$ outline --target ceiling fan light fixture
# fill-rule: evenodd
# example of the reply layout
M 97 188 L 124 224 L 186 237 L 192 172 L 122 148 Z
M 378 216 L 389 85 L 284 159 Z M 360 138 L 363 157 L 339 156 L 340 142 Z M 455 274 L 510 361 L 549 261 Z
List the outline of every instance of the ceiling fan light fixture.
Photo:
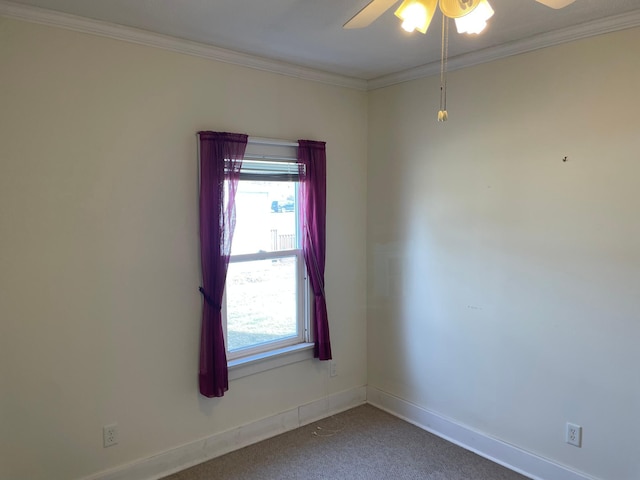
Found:
M 469 15 L 481 2 L 481 0 L 440 0 L 439 5 L 443 14 L 448 17 L 454 19 Z
M 573 3 L 576 0 L 535 0 L 551 8 L 558 9 L 564 8 L 565 7 Z
M 479 4 L 468 14 L 464 16 L 455 19 L 456 26 L 458 33 L 477 34 L 481 33 L 486 28 L 488 20 L 494 15 L 494 10 L 488 2 L 488 0 L 481 0 Z
M 395 15 L 403 21 L 402 27 L 405 31 L 410 32 L 416 30 L 424 34 L 427 30 L 435 13 L 437 4 L 437 0 L 405 0 L 395 12 Z

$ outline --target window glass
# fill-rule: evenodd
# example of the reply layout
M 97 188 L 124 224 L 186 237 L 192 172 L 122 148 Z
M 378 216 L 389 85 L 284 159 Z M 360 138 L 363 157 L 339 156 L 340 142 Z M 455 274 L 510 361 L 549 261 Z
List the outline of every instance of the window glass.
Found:
M 225 307 L 223 313 L 228 359 L 235 359 L 284 347 L 307 341 L 308 324 L 307 283 L 304 273 L 304 265 L 298 232 L 297 175 L 280 174 L 284 167 L 273 163 L 252 161 L 247 173 L 243 167 L 235 199 L 236 221 L 225 288 Z M 298 166 L 287 167 L 297 174 Z
M 297 228 L 296 215 L 296 184 L 291 182 L 251 181 L 241 180 L 238 185 L 235 202 L 236 210 L 236 224 L 231 251 L 232 255 L 289 250 L 298 248 L 296 232 Z
M 227 293 L 227 350 L 230 352 L 268 342 L 278 341 L 298 337 L 297 306 L 297 256 L 289 256 L 284 258 L 230 263 L 226 283 Z

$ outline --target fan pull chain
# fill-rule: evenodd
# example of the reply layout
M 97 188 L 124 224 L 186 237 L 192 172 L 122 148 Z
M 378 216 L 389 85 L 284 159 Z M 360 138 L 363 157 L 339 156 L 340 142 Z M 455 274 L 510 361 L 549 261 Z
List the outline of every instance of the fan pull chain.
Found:
M 446 95 L 447 85 L 446 79 L 448 56 L 449 26 L 449 19 L 443 13 L 442 32 L 441 57 L 441 74 L 440 78 L 441 82 L 440 91 L 440 109 L 438 113 L 438 121 L 441 122 L 447 121 L 448 117 L 447 108 L 447 99 Z

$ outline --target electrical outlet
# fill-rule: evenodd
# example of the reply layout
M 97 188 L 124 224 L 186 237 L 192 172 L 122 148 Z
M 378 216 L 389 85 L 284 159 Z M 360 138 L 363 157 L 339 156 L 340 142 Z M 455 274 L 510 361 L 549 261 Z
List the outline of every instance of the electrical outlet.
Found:
M 334 377 L 337 376 L 337 366 L 335 361 L 330 361 L 329 364 L 329 375 L 330 377 Z
M 582 440 L 582 427 L 578 425 L 570 423 L 566 423 L 566 436 L 565 441 L 569 444 L 581 448 Z
M 118 444 L 119 437 L 118 430 L 118 425 L 116 424 L 109 425 L 103 426 L 103 447 L 109 447 Z

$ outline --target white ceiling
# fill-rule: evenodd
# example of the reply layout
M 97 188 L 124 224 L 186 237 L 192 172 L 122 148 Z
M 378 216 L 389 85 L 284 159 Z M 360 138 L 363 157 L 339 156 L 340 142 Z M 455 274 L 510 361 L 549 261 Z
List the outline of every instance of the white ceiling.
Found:
M 440 53 L 441 19 L 435 19 L 426 35 L 416 33 L 408 34 L 402 30 L 392 8 L 370 26 L 360 30 L 343 30 L 342 25 L 366 4 L 369 0 L 12 0 L 16 3 L 34 6 L 166 35 L 356 78 L 370 80 L 439 61 Z M 580 0 L 561 10 L 553 10 L 532 0 L 489 0 L 496 12 L 487 30 L 478 36 L 458 35 L 452 27 L 449 52 L 452 57 L 515 42 L 621 14 L 640 13 L 640 0 Z

